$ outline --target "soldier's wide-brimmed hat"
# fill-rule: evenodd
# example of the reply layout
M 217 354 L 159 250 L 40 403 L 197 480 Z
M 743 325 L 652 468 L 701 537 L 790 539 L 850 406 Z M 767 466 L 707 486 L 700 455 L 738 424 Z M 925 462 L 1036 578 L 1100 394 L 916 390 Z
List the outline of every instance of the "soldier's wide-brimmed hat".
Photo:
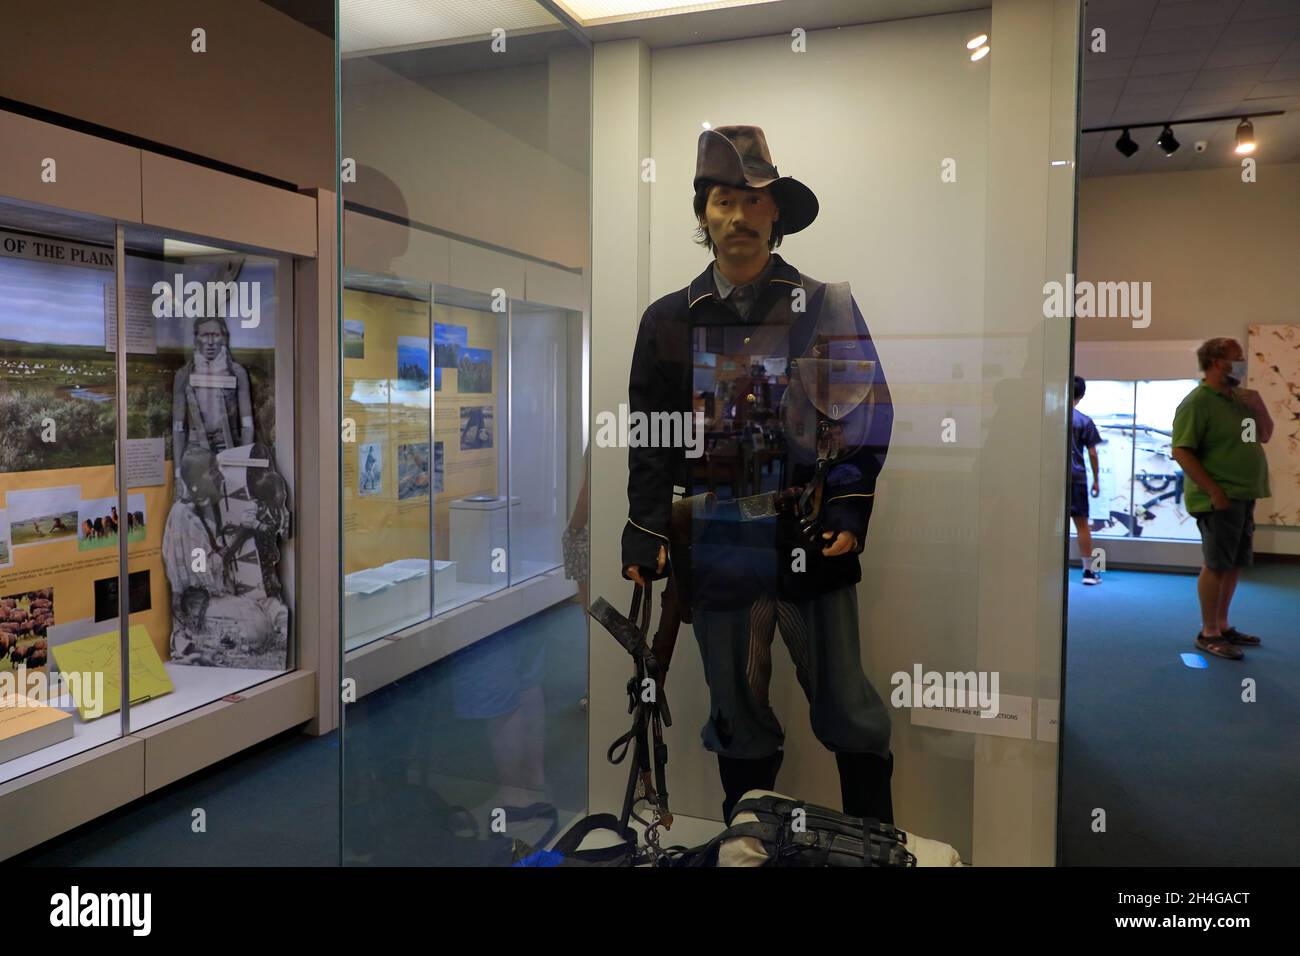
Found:
M 820 207 L 815 195 L 806 185 L 791 177 L 780 175 L 772 160 L 763 130 L 759 126 L 729 125 L 706 130 L 699 136 L 694 187 L 697 191 L 704 182 L 739 187 L 759 188 L 768 187 L 779 208 L 783 234 L 788 235 L 804 229 L 815 220 Z

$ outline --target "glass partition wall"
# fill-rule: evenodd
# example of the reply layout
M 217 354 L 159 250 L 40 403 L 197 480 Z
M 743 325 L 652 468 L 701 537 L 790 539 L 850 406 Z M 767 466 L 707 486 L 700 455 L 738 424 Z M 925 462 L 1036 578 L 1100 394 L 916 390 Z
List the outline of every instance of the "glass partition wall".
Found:
M 585 581 L 585 506 L 578 507 L 584 474 L 590 57 L 588 49 L 540 5 L 522 0 L 444 19 L 419 18 L 399 47 L 376 49 L 374 29 L 341 27 L 342 406 L 343 676 L 355 680 L 359 697 L 344 708 L 344 864 L 509 864 L 511 838 L 544 843 L 586 807 L 586 617 L 576 597 Z
M 582 613 L 593 596 L 626 608 L 632 589 L 622 574 L 630 479 L 629 380 L 641 339 L 672 351 L 641 324 L 647 306 L 692 308 L 691 408 L 707 421 L 675 491 L 727 500 L 792 490 L 808 421 L 781 417 L 792 402 L 800 290 L 868 342 L 872 420 L 890 424 L 871 469 L 836 473 L 846 495 L 874 502 L 831 509 L 854 547 L 810 566 L 816 600 L 838 601 L 834 627 L 786 595 L 780 621 L 745 646 L 769 647 L 778 629 L 795 659 L 776 652 L 737 673 L 765 673 L 763 731 L 734 725 L 715 648 L 756 627 L 749 619 L 705 617 L 683 626 L 673 662 L 672 843 L 700 843 L 719 830 L 727 741 L 758 741 L 754 759 L 785 755 L 777 789 L 833 807 L 868 767 L 890 768 L 896 822 L 975 864 L 1051 863 L 1054 855 L 1070 325 L 1044 316 L 1043 283 L 1064 282 L 1072 264 L 1078 2 L 956 4 L 923 18 L 877 22 L 874 3 L 847 3 L 817 14 L 782 2 L 614 17 L 524 0 L 403 21 L 396 5 L 343 23 L 340 40 L 343 267 L 355 278 L 343 298 L 345 407 L 355 409 L 358 320 L 386 363 L 366 377 L 399 380 L 399 346 L 372 338 L 375 313 L 409 308 L 421 382 L 430 370 L 428 417 L 400 440 L 359 427 L 344 457 L 347 572 L 367 578 L 376 567 L 420 566 L 409 609 L 385 598 L 406 582 L 383 582 L 367 599 L 377 615 L 349 623 L 344 669 L 360 697 L 344 709 L 345 863 L 509 864 L 513 839 L 541 846 L 579 812 L 619 812 L 628 766 L 609 766 L 605 750 L 627 727 L 627 654 Z M 711 269 L 718 240 L 694 194 L 698 160 L 747 123 L 766 134 L 738 168 L 795 178 L 756 310 L 791 295 L 787 326 L 755 335 Z M 401 468 L 423 480 L 419 456 L 404 464 L 393 444 L 430 445 L 428 523 L 363 525 L 361 482 L 399 516 Z M 815 653 L 862 677 L 853 713 L 828 713 L 800 656 L 802 613 L 818 617 Z M 921 685 L 971 675 L 984 697 L 936 707 Z M 696 566 L 701 581 L 726 577 L 729 556 Z

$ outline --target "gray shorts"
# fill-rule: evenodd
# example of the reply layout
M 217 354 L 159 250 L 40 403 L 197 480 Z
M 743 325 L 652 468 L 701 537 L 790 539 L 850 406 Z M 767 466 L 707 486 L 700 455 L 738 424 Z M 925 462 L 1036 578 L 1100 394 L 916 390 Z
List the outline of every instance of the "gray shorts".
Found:
M 1231 499 L 1228 509 L 1194 513 L 1201 536 L 1204 563 L 1210 570 L 1225 571 L 1233 568 L 1250 567 L 1253 563 L 1254 500 Z

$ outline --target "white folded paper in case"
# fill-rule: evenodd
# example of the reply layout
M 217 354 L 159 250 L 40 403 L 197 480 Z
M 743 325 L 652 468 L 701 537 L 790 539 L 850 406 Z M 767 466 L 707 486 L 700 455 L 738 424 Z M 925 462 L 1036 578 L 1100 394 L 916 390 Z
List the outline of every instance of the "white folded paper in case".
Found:
M 365 594 L 373 594 L 406 580 L 429 575 L 430 562 L 423 559 L 400 559 L 376 568 L 366 569 L 344 576 L 344 588 L 346 592 Z M 434 570 L 441 570 L 451 562 L 436 561 Z

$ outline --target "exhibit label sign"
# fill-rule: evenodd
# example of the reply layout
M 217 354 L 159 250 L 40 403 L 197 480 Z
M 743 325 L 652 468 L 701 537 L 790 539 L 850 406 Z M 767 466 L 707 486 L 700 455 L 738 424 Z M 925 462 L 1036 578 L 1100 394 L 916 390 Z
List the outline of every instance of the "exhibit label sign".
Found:
M 0 230 L 0 253 L 9 257 L 112 270 L 114 266 L 114 253 L 109 248 L 75 243 L 38 236 L 32 236 Z

